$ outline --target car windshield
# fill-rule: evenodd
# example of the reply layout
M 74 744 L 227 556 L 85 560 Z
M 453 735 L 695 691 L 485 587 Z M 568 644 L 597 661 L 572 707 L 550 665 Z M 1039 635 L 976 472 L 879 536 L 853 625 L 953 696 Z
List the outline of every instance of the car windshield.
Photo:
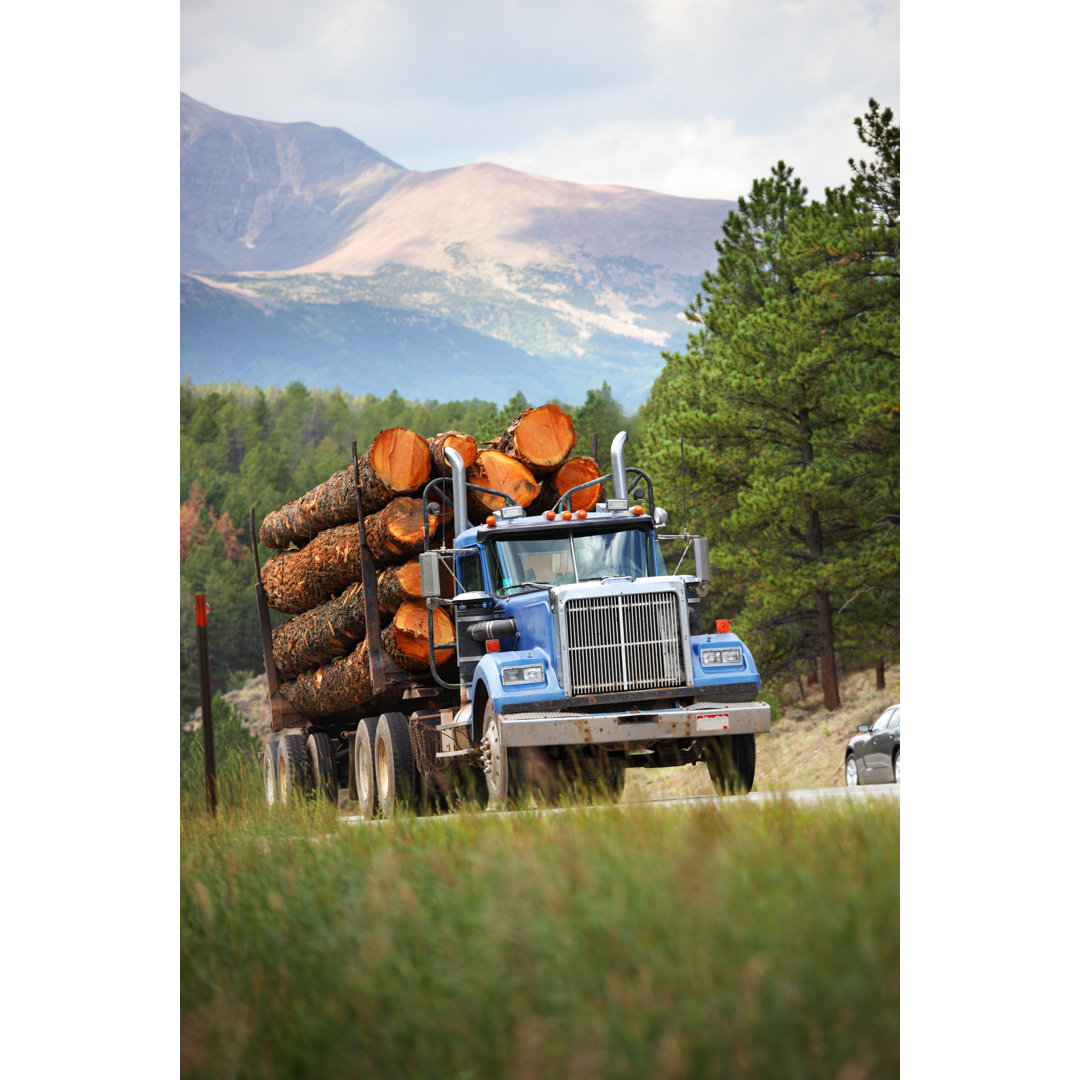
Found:
M 890 720 L 895 710 L 891 709 L 881 715 L 875 722 L 871 730 L 872 732 L 876 733 L 886 729 L 889 725 Z
M 642 529 L 624 529 L 618 531 L 596 532 L 550 532 L 526 538 L 496 539 L 494 544 L 498 566 L 493 567 L 497 594 L 501 596 L 534 588 L 614 577 L 638 578 L 650 574 L 650 535 Z

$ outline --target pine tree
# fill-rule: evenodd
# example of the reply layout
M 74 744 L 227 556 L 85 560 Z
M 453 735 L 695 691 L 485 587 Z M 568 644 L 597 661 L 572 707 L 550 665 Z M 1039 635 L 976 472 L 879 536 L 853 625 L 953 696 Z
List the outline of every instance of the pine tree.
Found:
M 861 163 L 857 191 L 829 191 L 825 203 L 805 204 L 805 190 L 783 162 L 755 184 L 724 225 L 716 271 L 707 274 L 687 316 L 697 327 L 684 354 L 670 354 L 643 412 L 643 449 L 649 468 L 665 490 L 678 490 L 680 437 L 685 441 L 690 522 L 711 539 L 718 591 L 725 604 L 740 606 L 750 636 L 763 640 L 763 667 L 776 671 L 818 658 L 827 708 L 838 707 L 837 647 L 870 638 L 879 646 L 898 578 L 898 186 L 893 214 L 891 162 L 898 164 L 898 137 L 873 110 L 858 131 L 882 146 L 875 163 Z

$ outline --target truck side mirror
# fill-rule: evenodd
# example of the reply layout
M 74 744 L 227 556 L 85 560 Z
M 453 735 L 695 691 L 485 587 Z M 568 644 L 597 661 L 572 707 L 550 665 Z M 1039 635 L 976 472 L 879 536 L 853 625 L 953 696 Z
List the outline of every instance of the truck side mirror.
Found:
M 419 556 L 421 587 L 421 596 L 425 599 L 437 599 L 441 597 L 440 569 L 439 555 L 433 551 L 421 552 Z
M 708 542 L 705 537 L 694 537 L 692 541 L 695 565 L 695 575 L 703 584 L 707 584 L 711 579 L 711 573 L 709 557 Z

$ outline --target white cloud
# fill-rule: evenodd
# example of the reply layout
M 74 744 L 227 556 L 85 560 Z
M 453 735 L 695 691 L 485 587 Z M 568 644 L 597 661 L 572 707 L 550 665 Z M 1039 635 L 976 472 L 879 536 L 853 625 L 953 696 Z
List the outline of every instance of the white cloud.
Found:
M 813 189 L 846 180 L 846 159 L 859 149 L 850 123 L 872 95 L 898 112 L 898 0 L 589 0 L 549 0 L 543 7 L 532 0 L 242 0 L 182 0 L 181 89 L 211 106 L 267 120 L 305 120 L 342 128 L 409 168 L 434 169 L 485 159 L 565 179 L 646 187 L 678 194 L 734 197 L 783 156 Z

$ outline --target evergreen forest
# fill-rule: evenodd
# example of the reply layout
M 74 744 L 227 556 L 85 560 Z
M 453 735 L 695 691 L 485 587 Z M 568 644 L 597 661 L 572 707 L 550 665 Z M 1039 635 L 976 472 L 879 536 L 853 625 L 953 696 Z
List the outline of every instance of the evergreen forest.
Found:
M 574 454 L 592 454 L 595 439 L 605 471 L 611 440 L 620 429 L 629 431 L 627 462 L 651 473 L 658 502 L 670 512 L 670 529 L 700 532 L 709 538 L 714 580 L 702 610 L 707 625 L 721 616 L 748 643 L 768 684 L 803 676 L 821 680 L 828 708 L 839 705 L 838 674 L 899 656 L 899 130 L 891 111 L 871 99 L 866 114 L 853 121 L 867 156 L 849 161 L 849 182 L 812 201 L 792 167 L 780 161 L 741 198 L 716 241 L 717 260 L 685 312 L 693 329 L 684 352 L 663 354 L 664 365 L 644 406 L 628 417 L 604 382 L 579 403 L 558 403 L 573 416 L 579 440 Z M 180 389 L 180 629 L 181 721 L 200 703 L 193 596 L 208 595 L 211 685 L 216 692 L 237 688 L 262 668 L 249 518 L 254 508 L 256 531 L 265 515 L 321 483 L 351 461 L 351 442 L 362 452 L 380 429 L 401 425 L 427 437 L 449 429 L 469 432 L 480 442 L 497 436 L 530 402 L 520 392 L 504 404 L 476 400 L 440 402 L 347 394 L 293 383 L 283 388 L 182 383 Z

